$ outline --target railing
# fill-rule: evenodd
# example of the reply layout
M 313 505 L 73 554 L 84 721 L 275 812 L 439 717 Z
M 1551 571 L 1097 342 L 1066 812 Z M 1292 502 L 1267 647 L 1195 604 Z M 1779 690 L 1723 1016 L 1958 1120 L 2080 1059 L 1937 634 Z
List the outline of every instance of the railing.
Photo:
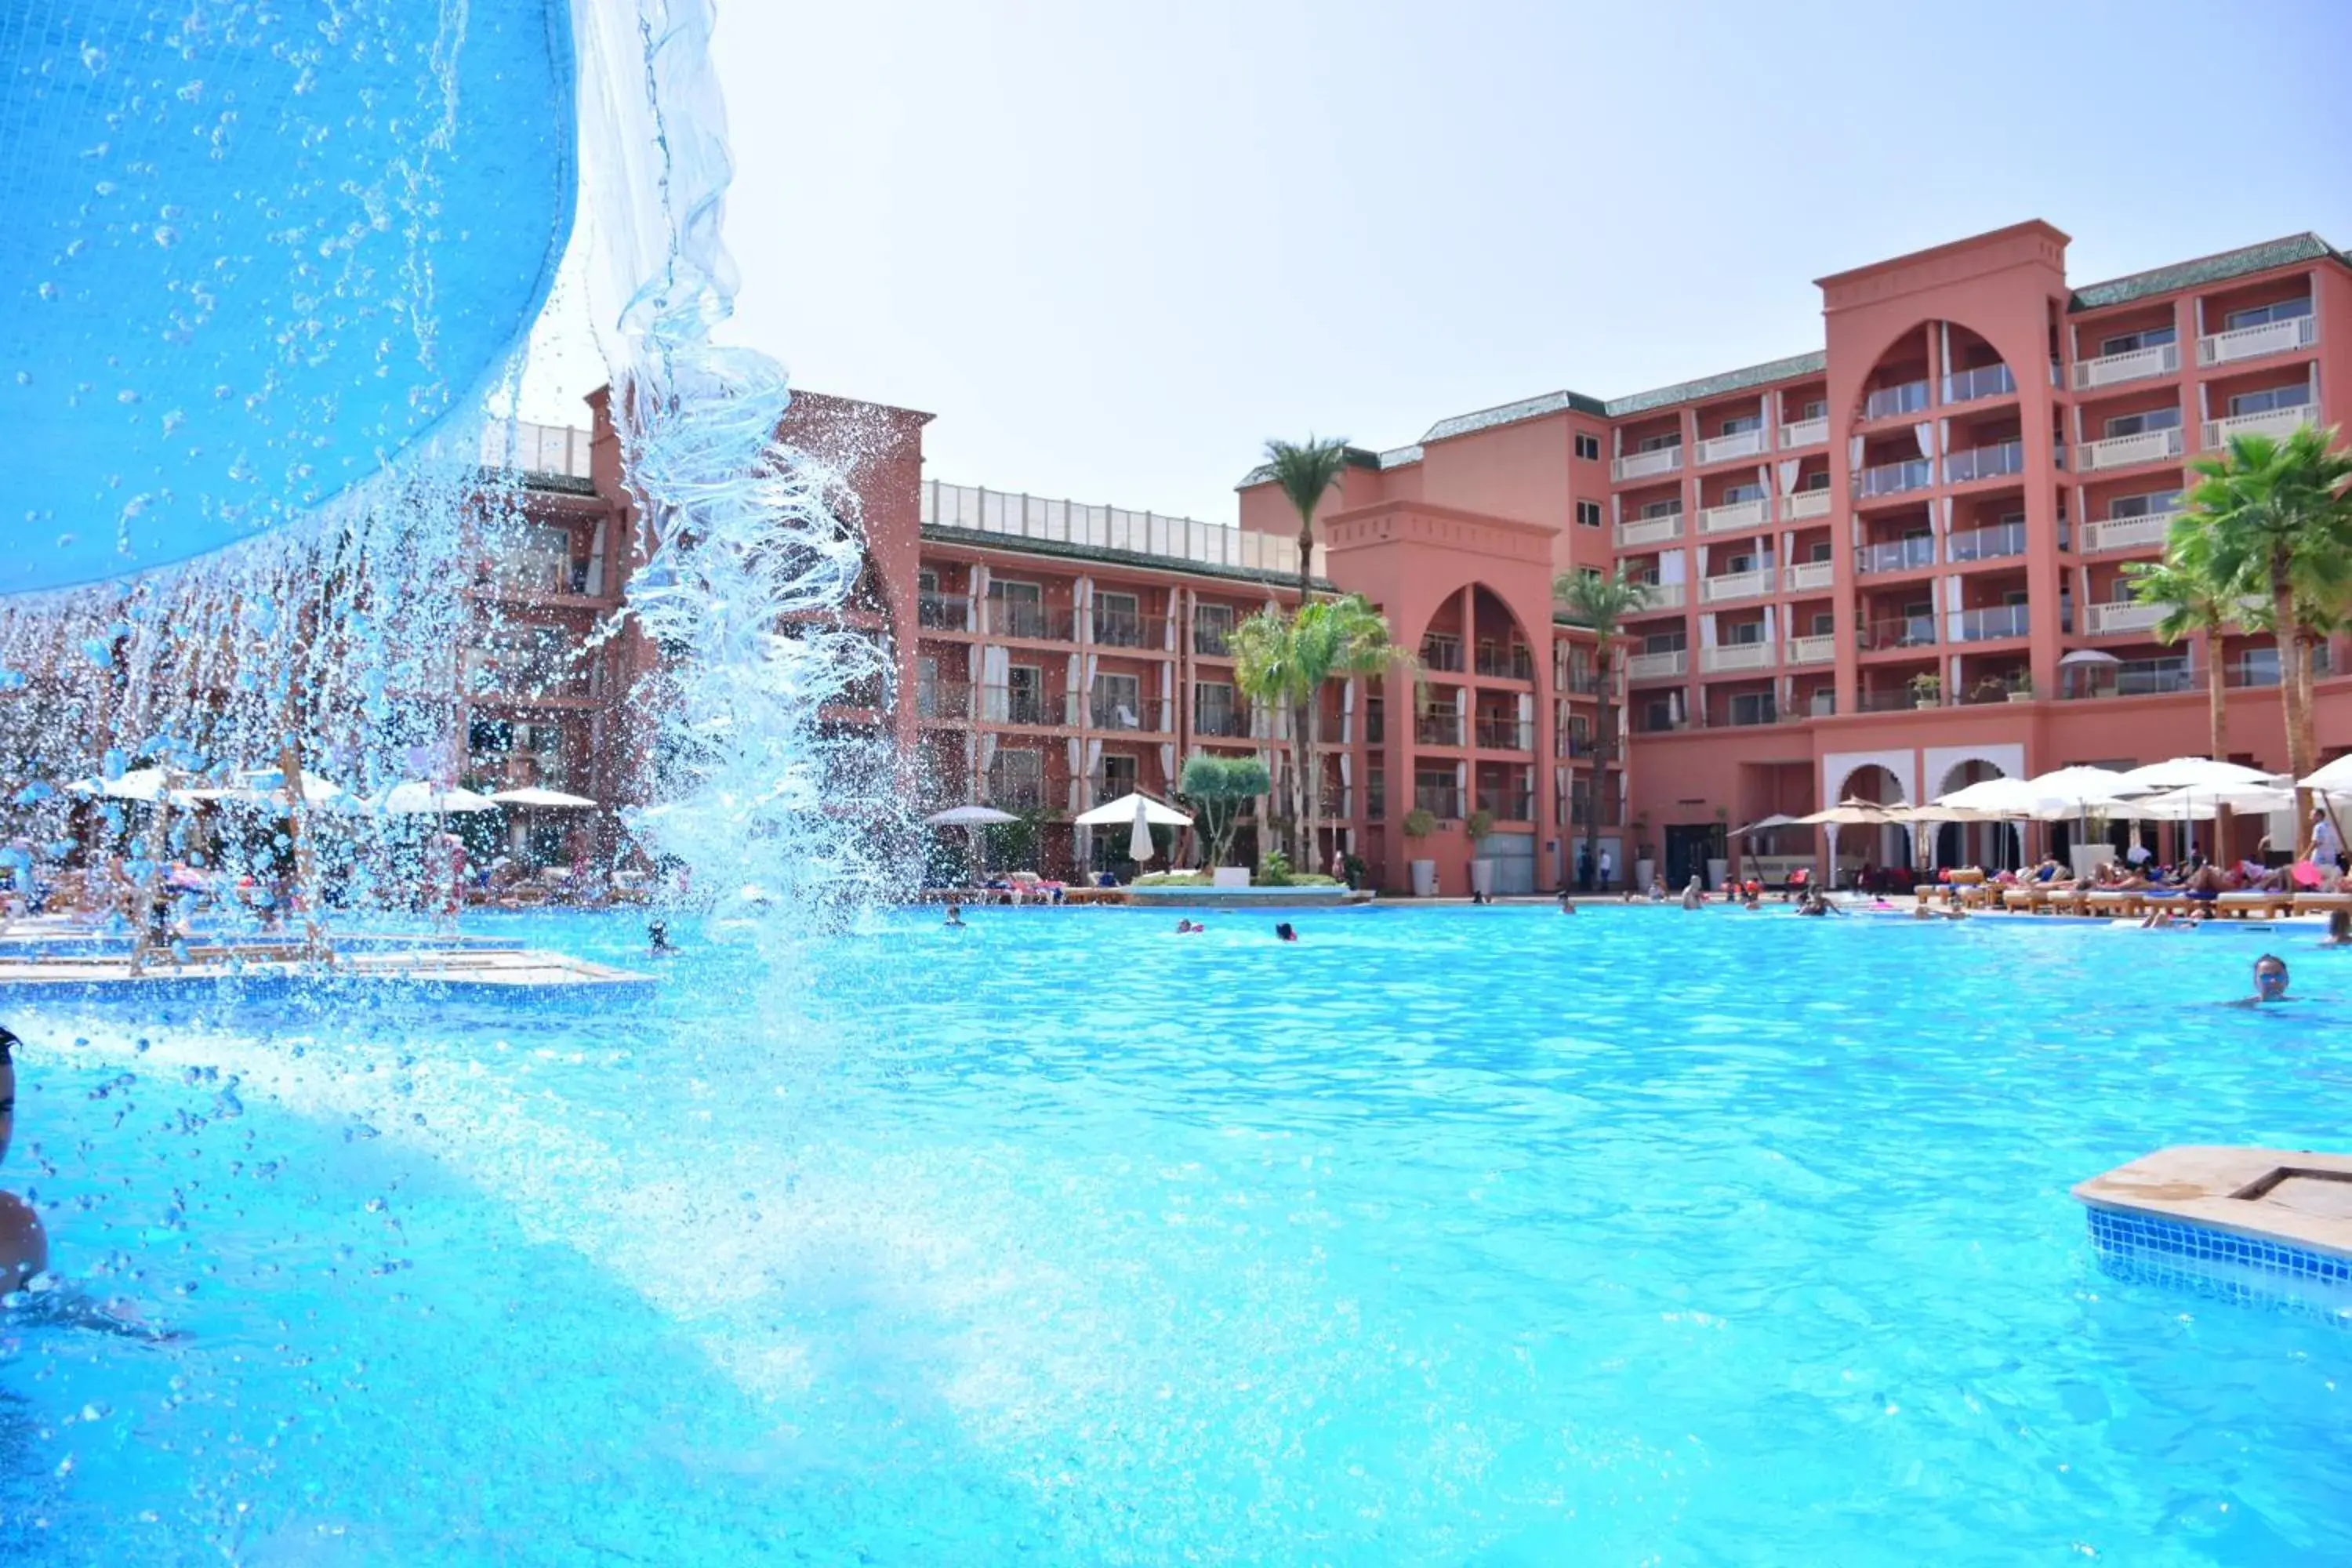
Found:
M 1160 557 L 1295 578 L 1299 565 L 1296 536 L 1246 531 L 1233 525 L 969 487 L 931 480 L 921 486 L 919 523 Z
M 1631 614 L 1639 615 L 1680 608 L 1685 604 L 1687 584 L 1681 582 L 1670 583 L 1654 583 L 1646 584 L 1648 590 L 1643 604 Z
M 1416 743 L 1421 745 L 1458 747 L 1464 744 L 1464 729 L 1462 716 L 1452 710 L 1430 710 L 1415 714 L 1414 735 Z
M 2180 366 L 2179 344 L 2168 343 L 2077 362 L 2074 368 L 2074 388 L 2079 392 L 2176 373 Z
M 2199 676 L 2185 655 L 2180 657 L 2123 661 L 2117 664 L 2089 667 L 2085 679 L 2069 694 L 2075 700 L 2183 693 L 2198 689 Z
M 1927 615 L 1901 616 L 1866 623 L 1860 628 L 1859 646 L 1864 652 L 1934 646 L 1937 640 L 1937 624 L 1935 616 Z
M 1087 708 L 1091 728 L 1107 731 L 1165 732 L 1173 728 L 1169 720 L 1169 703 L 1157 698 L 1118 699 L 1097 693 L 1092 695 Z
M 1044 808 L 1044 787 L 1042 778 L 1012 774 L 992 768 L 985 777 L 982 804 L 991 805 L 1002 810 L 1015 811 L 1036 811 Z
M 2087 635 L 2107 636 L 2147 631 L 2162 620 L 2168 612 L 2168 606 L 2162 604 L 2126 600 L 2104 604 L 2094 603 L 2084 605 L 2084 628 Z
M 1827 488 L 1790 492 L 1783 497 L 1780 506 L 1783 521 L 1793 521 L 1829 514 L 1832 497 Z
M 1790 593 L 1818 592 L 1829 589 L 1834 582 L 1834 563 L 1827 561 L 1814 561 L 1791 564 L 1784 569 L 1785 590 Z
M 1769 669 L 1775 667 L 1775 651 L 1771 644 L 1765 641 L 1747 644 L 1721 645 L 1701 650 L 1701 668 L 1708 673 L 1742 670 Z
M 2012 440 L 1952 453 L 1945 460 L 1946 482 L 1955 484 L 2024 472 L 2026 462 L 2021 441 Z
M 1532 681 L 1534 678 L 1534 661 L 1531 650 L 1523 645 L 1517 645 L 1500 654 L 1483 648 L 1476 652 L 1474 661 L 1475 672 L 1481 677 Z
M 1701 580 L 1701 603 L 1717 603 L 1765 595 L 1771 592 L 1774 574 L 1769 569 L 1764 569 L 1711 576 Z
M 602 695 L 602 663 L 580 664 L 562 654 L 547 655 L 520 650 L 503 654 L 482 648 L 467 651 L 462 661 L 467 690 L 478 696 L 494 696 L 519 701 L 552 699 L 587 700 Z
M 1679 732 L 1691 729 L 1693 724 L 1687 716 L 1667 718 L 1661 720 L 1651 717 L 1646 711 L 1638 710 L 1633 714 L 1631 727 L 1633 732 L 1639 734 L 1657 734 Z
M 1456 786 L 1415 784 L 1414 803 L 1417 809 L 1423 810 L 1442 820 L 1459 820 L 1464 815 L 1460 808 L 1460 792 Z
M 1496 820 L 1502 822 L 1528 822 L 1533 820 L 1533 793 L 1529 788 L 1482 787 L 1476 793 L 1477 805 Z
M 1768 450 L 1768 438 L 1761 427 L 1699 440 L 1697 447 L 1697 461 L 1701 466 L 1739 458 L 1759 455 Z
M 1934 481 L 1934 464 L 1927 458 L 1915 458 L 1862 468 L 1853 475 L 1853 489 L 1857 500 L 1899 494 L 1930 486 Z
M 1675 649 L 1667 651 L 1633 654 L 1625 658 L 1625 670 L 1628 680 L 1634 681 L 1683 677 L 1688 670 L 1688 649 Z
M 2318 405 L 2308 403 L 2206 421 L 2203 426 L 2202 445 L 2207 449 L 2220 448 L 2234 437 L 2248 435 L 2286 436 L 2301 426 L 2317 424 Z
M 2022 555 L 2026 549 L 2026 527 L 2021 521 L 2009 521 L 1956 532 L 1948 538 L 1947 559 L 1953 563 L 2010 558 Z
M 1924 410 L 1930 405 L 1930 383 L 1922 380 L 1883 388 L 1867 395 L 1864 405 L 1864 418 L 1870 421 Z
M 1230 706 L 1195 706 L 1192 728 L 1193 733 L 1203 738 L 1246 739 L 1252 737 L 1252 715 L 1247 708 Z
M 1779 445 L 1780 449 L 1787 450 L 1823 444 L 1828 439 L 1828 419 L 1824 416 L 1791 422 L 1783 426 L 1780 431 Z
M 1638 452 L 1615 458 L 1612 463 L 1612 479 L 1619 482 L 1679 471 L 1684 458 L 1679 444 L 1646 451 Z
M 2280 683 L 2280 671 L 2276 649 L 2249 650 L 2225 667 L 2225 685 L 2237 688 L 2275 688 Z M 2332 654 L 2327 645 L 2320 644 L 2310 648 L 2313 675 L 2316 678 L 2332 674 Z
M 2177 426 L 2085 442 L 2076 447 L 2077 470 L 2090 472 L 2179 457 L 2182 450 L 2182 431 Z
M 972 717 L 973 686 L 964 682 L 919 682 L 917 689 L 917 714 L 919 719 L 945 720 L 968 720 Z
M 1075 722 L 1075 700 L 1068 697 L 1000 687 L 982 687 L 979 717 L 982 721 L 1013 725 L 1058 726 Z
M 2030 634 L 2030 606 L 2021 604 L 1960 610 L 1950 614 L 1949 639 L 1958 642 L 1969 642 L 2024 637 Z
M 1751 727 L 1774 724 L 1780 721 L 1777 705 L 1769 696 L 1763 696 L 1753 702 L 1727 704 L 1720 719 L 1709 718 L 1709 727 Z
M 2200 337 L 2199 342 L 2199 364 L 2207 366 L 2308 347 L 2315 341 L 2315 318 L 2308 314 Z
M 1700 510 L 1699 515 L 1699 532 L 1704 535 L 1738 531 L 1753 531 L 1767 525 L 1770 517 L 1769 502 L 1761 497 Z
M 1194 654 L 1216 657 L 1228 657 L 1230 652 L 1231 626 L 1204 624 L 1196 621 L 1192 634 Z
M 483 467 L 499 470 L 559 475 L 578 479 L 591 478 L 590 450 L 591 432 L 582 428 L 516 421 L 489 423 L 483 428 L 478 457 Z
M 920 594 L 917 602 L 919 628 L 962 631 L 973 629 L 972 602 L 966 596 L 934 594 Z
M 1419 651 L 1420 662 L 1427 671 L 1460 673 L 1464 668 L 1462 645 L 1457 637 L 1425 637 Z
M 1528 752 L 1535 748 L 1535 726 L 1532 721 L 1486 717 L 1479 717 L 1475 723 L 1475 744 L 1482 749 Z
M 1571 759 L 1590 758 L 1597 753 L 1596 739 L 1590 732 L 1579 732 L 1564 728 L 1557 731 L 1555 751 L 1558 756 Z
M 1615 528 L 1615 542 L 1622 548 L 1673 542 L 1681 536 L 1683 519 L 1681 511 L 1677 510 L 1673 512 L 1620 521 Z
M 1856 555 L 1857 572 L 1863 574 L 1885 574 L 1931 566 L 1935 563 L 1935 542 L 1932 536 L 1922 535 L 1885 542 L 1858 546 Z
M 1571 668 L 1566 679 L 1560 683 L 1563 690 L 1573 695 L 1597 696 L 1602 688 L 1599 671 L 1590 668 Z
M 1019 602 L 992 599 L 985 606 L 985 625 L 988 631 L 1000 636 L 1035 640 L 1068 642 L 1075 638 L 1075 617 L 1072 612 Z
M 2093 521 L 2084 524 L 2082 549 L 2086 552 L 2156 548 L 2165 544 L 2170 525 L 2179 513 L 2178 509 L 2136 516 Z
M 1807 666 L 1832 663 L 1835 659 L 1836 638 L 1832 633 L 1790 638 L 1786 661 L 1791 666 Z
M 1118 612 L 1106 612 L 1097 609 L 1093 617 L 1093 642 L 1102 646 L 1156 649 L 1165 647 L 1166 617 Z
M 1921 699 L 1907 685 L 1857 691 L 1855 712 L 1885 712 L 1914 710 L 1923 705 Z M 1933 707 L 1939 705 L 1939 699 L 1926 700 L 1925 706 Z
M 1995 364 L 1951 374 L 1944 377 L 1943 400 L 1947 405 L 1964 403 L 2011 394 L 2016 391 L 2016 382 L 2006 364 Z

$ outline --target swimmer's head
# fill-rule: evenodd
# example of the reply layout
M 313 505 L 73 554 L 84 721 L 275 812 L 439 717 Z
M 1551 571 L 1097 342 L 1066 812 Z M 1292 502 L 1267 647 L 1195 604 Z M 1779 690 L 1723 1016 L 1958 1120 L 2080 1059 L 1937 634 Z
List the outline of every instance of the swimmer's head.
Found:
M 12 1138 L 16 1094 L 16 1077 L 13 1063 L 13 1051 L 22 1042 L 10 1031 L 0 1026 L 0 1160 L 5 1160 Z
M 2253 971 L 2253 979 L 2256 996 L 2266 1001 L 2284 997 L 2289 982 L 2288 968 L 2284 961 L 2275 955 L 2265 953 L 2256 961 Z

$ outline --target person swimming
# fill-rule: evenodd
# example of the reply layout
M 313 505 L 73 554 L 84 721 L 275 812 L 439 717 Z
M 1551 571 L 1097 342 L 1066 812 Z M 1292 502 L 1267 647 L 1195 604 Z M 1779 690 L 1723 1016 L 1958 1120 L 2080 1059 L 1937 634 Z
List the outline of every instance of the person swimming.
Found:
M 946 905 L 943 926 L 952 929 L 964 929 L 966 923 L 961 918 L 960 903 L 951 901 Z
M 646 929 L 649 952 L 656 955 L 667 955 L 675 951 L 667 936 L 667 922 L 661 919 L 649 921 Z
M 1275 933 L 1278 941 L 1286 942 L 1296 942 L 1299 940 L 1297 934 L 1291 922 L 1278 922 L 1275 928 Z
M 1179 925 L 1176 929 L 1176 934 L 1205 934 L 1205 925 L 1192 921 L 1188 918 L 1180 918 Z
M 2256 959 L 2252 973 L 2254 994 L 2248 1000 L 2248 1005 L 2288 1001 L 2289 971 L 2286 963 L 2276 955 L 2266 953 Z

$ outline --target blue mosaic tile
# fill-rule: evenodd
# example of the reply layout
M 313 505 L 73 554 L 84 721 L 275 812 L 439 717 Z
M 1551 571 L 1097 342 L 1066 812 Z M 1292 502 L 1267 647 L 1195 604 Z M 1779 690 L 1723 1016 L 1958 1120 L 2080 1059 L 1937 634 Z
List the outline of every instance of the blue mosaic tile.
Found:
M 2247 1305 L 2296 1305 L 2331 1321 L 2352 1327 L 2352 1259 L 2290 1244 L 2184 1222 L 2086 1205 L 2088 1226 L 2104 1270 L 2114 1278 L 2177 1288 Z M 2302 1300 L 2315 1290 L 2322 1300 Z

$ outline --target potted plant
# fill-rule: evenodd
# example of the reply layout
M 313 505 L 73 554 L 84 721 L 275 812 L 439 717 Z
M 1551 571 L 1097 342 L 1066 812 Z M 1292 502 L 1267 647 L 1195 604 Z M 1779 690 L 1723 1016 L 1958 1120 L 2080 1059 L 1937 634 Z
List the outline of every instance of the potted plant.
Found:
M 1416 806 L 1406 814 L 1401 825 L 1402 835 L 1414 846 L 1415 853 L 1409 862 L 1412 894 L 1417 897 L 1433 897 L 1436 889 L 1436 863 L 1433 859 L 1419 858 L 1419 846 L 1435 830 L 1436 819 L 1427 808 Z
M 1646 814 L 1637 814 L 1631 823 L 1636 838 L 1636 846 L 1633 887 L 1636 892 L 1646 892 L 1655 877 L 1656 864 L 1654 847 L 1646 837 L 1647 826 Z
M 1913 676 L 1908 683 L 1916 708 L 1924 710 L 1939 706 L 1941 692 L 1941 680 L 1938 673 L 1928 671 Z
M 2019 670 L 2011 681 L 2006 700 L 2012 703 L 2031 702 L 2035 698 L 2035 687 L 2029 671 Z
M 1491 897 L 1493 890 L 1494 862 L 1479 854 L 1479 846 L 1492 830 L 1494 820 L 1493 813 L 1482 806 L 1472 811 L 1465 822 L 1472 855 L 1468 867 L 1473 892 L 1485 897 Z

